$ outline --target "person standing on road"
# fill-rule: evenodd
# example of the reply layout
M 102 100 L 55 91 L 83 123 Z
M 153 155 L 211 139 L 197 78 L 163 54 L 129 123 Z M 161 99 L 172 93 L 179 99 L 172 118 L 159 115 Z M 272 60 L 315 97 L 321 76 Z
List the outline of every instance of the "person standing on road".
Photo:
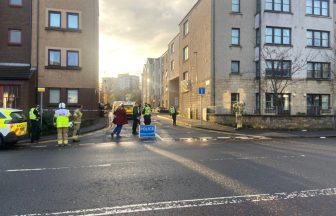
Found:
M 29 112 L 29 116 L 31 128 L 30 139 L 31 137 L 31 143 L 32 143 L 39 140 L 39 122 L 40 118 L 39 109 L 39 105 L 38 105 L 35 107 L 31 108 Z
M 70 111 L 67 109 L 66 108 L 65 103 L 60 103 L 59 105 L 59 109 L 55 111 L 54 120 L 54 126 L 55 124 L 57 128 L 58 146 L 64 146 L 68 144 L 68 133 L 69 123 Z
M 82 105 L 78 105 L 78 108 L 74 111 L 73 120 L 74 127 L 73 134 L 73 142 L 77 142 L 81 141 L 79 139 L 79 133 L 80 129 L 81 121 L 83 115 L 82 110 L 83 106 Z
M 133 135 L 137 135 L 138 134 L 137 132 L 137 128 L 140 123 L 140 119 L 141 115 L 140 105 L 136 103 L 135 104 L 133 108 L 133 112 L 132 119 L 133 119 L 132 132 Z
M 126 111 L 123 104 L 119 104 L 121 105 L 113 112 L 114 116 L 113 123 L 117 125 L 112 132 L 111 135 L 112 139 L 114 136 L 114 134 L 116 134 L 118 139 L 119 137 L 120 139 L 120 134 L 123 126 L 124 124 L 128 124 L 127 115 L 126 116 Z
M 151 123 L 151 113 L 152 111 L 150 105 L 146 103 L 142 112 L 144 116 L 144 124 L 146 125 L 150 125 Z
M 172 105 L 169 110 L 171 116 L 173 121 L 173 125 L 176 126 L 176 118 L 177 112 L 175 106 Z

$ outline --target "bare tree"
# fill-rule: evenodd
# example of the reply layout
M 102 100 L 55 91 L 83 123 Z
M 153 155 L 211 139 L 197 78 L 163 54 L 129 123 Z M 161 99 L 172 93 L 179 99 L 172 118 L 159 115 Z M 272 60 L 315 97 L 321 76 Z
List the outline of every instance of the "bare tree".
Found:
M 293 85 L 296 82 L 300 80 L 299 76 L 296 76 L 299 72 L 305 70 L 308 63 L 310 61 L 314 58 L 313 54 L 311 52 L 303 51 L 298 49 L 294 49 L 291 47 L 284 47 L 264 46 L 261 52 L 261 63 L 264 64 L 264 70 L 261 70 L 261 79 L 264 92 L 272 94 L 273 100 L 272 109 L 268 111 L 274 112 L 278 114 L 283 111 L 284 101 L 283 95 L 289 85 Z

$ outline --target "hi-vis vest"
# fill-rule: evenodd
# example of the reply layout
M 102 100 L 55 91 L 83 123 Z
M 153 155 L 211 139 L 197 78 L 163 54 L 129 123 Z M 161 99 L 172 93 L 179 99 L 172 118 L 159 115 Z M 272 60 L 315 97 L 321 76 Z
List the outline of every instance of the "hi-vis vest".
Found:
M 32 120 L 37 120 L 37 116 L 34 114 L 35 108 L 31 108 L 29 112 L 29 119 Z
M 74 113 L 74 123 L 76 124 L 80 124 L 81 123 L 81 119 L 83 114 L 79 109 L 76 109 Z
M 175 114 L 176 112 L 176 111 L 175 107 L 170 107 L 170 112 L 171 114 Z
M 145 114 L 143 115 L 150 115 L 151 113 L 151 108 L 148 106 L 146 106 L 145 109 Z
M 55 113 L 54 117 L 56 118 L 56 127 L 59 128 L 68 128 L 69 126 L 69 121 L 70 111 L 66 109 L 58 109 L 60 110 L 56 110 Z

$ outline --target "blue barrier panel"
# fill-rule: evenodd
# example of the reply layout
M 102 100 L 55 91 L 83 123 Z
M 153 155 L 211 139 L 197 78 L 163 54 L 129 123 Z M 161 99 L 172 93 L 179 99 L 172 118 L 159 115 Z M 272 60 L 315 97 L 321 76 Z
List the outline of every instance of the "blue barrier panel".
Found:
M 139 134 L 139 138 L 155 138 L 156 128 L 156 126 L 150 125 L 140 125 Z

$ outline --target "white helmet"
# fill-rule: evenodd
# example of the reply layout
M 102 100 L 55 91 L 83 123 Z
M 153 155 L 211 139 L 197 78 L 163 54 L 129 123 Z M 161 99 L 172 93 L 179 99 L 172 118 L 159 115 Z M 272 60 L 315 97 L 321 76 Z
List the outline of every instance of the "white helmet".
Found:
M 60 103 L 59 106 L 60 109 L 65 109 L 66 105 L 65 107 L 65 103 Z

